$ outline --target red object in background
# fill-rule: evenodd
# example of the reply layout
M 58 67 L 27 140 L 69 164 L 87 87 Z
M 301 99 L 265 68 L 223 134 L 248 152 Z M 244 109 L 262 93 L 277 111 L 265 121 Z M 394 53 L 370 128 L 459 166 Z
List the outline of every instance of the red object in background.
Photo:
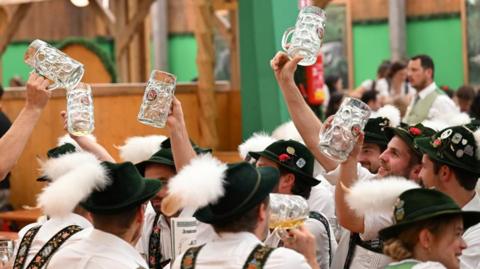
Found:
M 306 88 L 305 92 L 307 101 L 310 105 L 322 105 L 325 100 L 324 74 L 323 63 L 323 58 L 322 53 L 318 55 L 316 63 L 310 66 L 306 66 L 305 68 Z

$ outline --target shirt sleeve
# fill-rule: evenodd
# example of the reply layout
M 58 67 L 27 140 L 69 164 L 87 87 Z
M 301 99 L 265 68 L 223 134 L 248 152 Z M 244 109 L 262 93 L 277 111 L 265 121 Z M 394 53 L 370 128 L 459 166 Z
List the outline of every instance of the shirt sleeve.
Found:
M 311 269 L 310 265 L 307 262 L 304 256 L 295 251 L 286 248 L 280 247 L 271 252 L 265 264 L 264 269 L 289 269 L 293 268 L 300 269 Z M 175 268 L 177 267 L 172 267 Z
M 315 236 L 316 243 L 317 249 L 316 251 L 317 261 L 321 269 L 322 268 L 329 268 L 330 260 L 330 253 L 332 254 L 332 258 L 336 250 L 337 246 L 334 235 L 330 230 L 326 230 L 325 226 L 318 220 L 309 218 L 305 223 L 306 228 Z
M 469 269 L 480 268 L 480 223 L 471 227 L 465 231 L 463 237 L 468 247 L 462 251 L 462 255 L 460 257 L 460 263 L 461 261 L 460 267 L 463 269 Z
M 367 212 L 364 216 L 364 232 L 360 234 L 360 238 L 365 241 L 376 239 L 379 237 L 378 232 L 382 229 L 393 225 L 392 215 L 385 213 L 379 213 Z
M 366 180 L 371 179 L 375 177 L 375 174 L 373 174 L 367 169 L 363 167 L 358 163 L 357 166 L 357 179 L 360 180 Z M 336 185 L 339 179 L 340 173 L 340 165 L 333 170 L 323 175 L 332 185 Z

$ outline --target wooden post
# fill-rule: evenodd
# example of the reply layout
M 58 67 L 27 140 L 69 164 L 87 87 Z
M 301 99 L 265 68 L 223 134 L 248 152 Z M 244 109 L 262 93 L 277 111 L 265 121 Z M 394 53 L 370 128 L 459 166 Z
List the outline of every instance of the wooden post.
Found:
M 27 13 L 31 6 L 30 2 L 24 4 L 20 4 L 16 9 L 11 15 L 4 32 L 0 34 L 0 55 L 3 55 L 4 52 L 11 39 L 14 35 Z
M 461 20 L 462 34 L 462 57 L 464 69 L 464 84 L 467 85 L 470 83 L 469 78 L 469 71 L 468 50 L 468 43 L 467 22 L 467 15 L 466 4 L 465 0 L 461 0 L 459 1 L 460 7 Z
M 230 14 L 231 31 L 230 46 L 230 78 L 231 88 L 234 90 L 240 90 L 240 64 L 239 60 L 238 41 L 238 10 L 236 9 L 234 10 L 230 10 L 229 14 Z
M 127 23 L 127 0 L 117 0 L 115 3 L 115 15 L 116 19 L 115 32 L 113 33 L 114 37 L 115 45 L 115 59 L 117 68 L 118 76 L 118 82 L 126 82 L 130 81 L 128 69 L 128 59 L 126 55 L 119 49 L 120 40 L 120 36 L 125 27 Z
M 155 69 L 164 70 L 168 70 L 168 23 L 167 0 L 156 0 L 156 2 L 153 6 L 152 11 L 152 33 L 153 39 L 154 61 L 154 65 Z
M 215 56 L 214 42 L 213 37 L 214 21 L 214 12 L 213 5 L 211 0 L 188 0 L 192 12 L 194 24 L 194 32 L 198 48 L 196 61 L 198 68 L 198 96 L 201 114 L 199 115 L 200 119 L 200 133 L 202 138 L 201 145 L 214 148 L 218 145 L 218 136 L 216 128 L 216 106 L 214 94 L 215 82 L 214 72 Z
M 407 58 L 406 49 L 406 11 L 405 0 L 389 0 L 389 24 L 390 36 L 391 58 L 392 61 L 398 61 Z

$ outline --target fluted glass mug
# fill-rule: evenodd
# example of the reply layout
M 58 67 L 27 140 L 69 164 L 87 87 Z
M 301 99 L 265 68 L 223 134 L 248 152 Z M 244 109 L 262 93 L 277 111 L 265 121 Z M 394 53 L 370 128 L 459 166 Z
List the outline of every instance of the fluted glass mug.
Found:
M 80 83 L 73 88 L 67 90 L 67 124 L 68 132 L 74 135 L 79 136 L 87 135 L 92 133 L 94 129 L 94 110 L 91 86 L 85 83 Z
M 269 226 L 270 229 L 292 229 L 302 225 L 309 215 L 309 207 L 307 201 L 303 197 L 296 195 L 279 194 L 275 193 L 272 193 L 268 196 L 270 197 L 269 204 L 270 209 Z
M 84 74 L 84 66 L 79 62 L 69 57 L 69 56 L 45 42 L 36 38 L 29 46 L 24 56 L 24 61 L 33 68 L 36 73 L 45 77 L 53 82 L 53 84 L 49 85 L 48 89 L 51 90 L 61 87 L 66 89 L 73 88 L 80 82 Z
M 155 70 L 151 73 L 150 79 L 147 84 L 143 99 L 138 116 L 138 121 L 144 124 L 159 128 L 165 127 L 167 119 L 173 99 L 176 83 L 176 76 L 166 72 Z
M 320 51 L 325 29 L 326 17 L 324 10 L 315 6 L 306 6 L 300 10 L 295 26 L 287 29 L 284 33 L 282 39 L 282 47 L 291 58 L 298 55 L 303 56 L 303 60 L 299 62 L 299 65 L 308 66 L 314 64 Z
M 371 112 L 369 106 L 358 99 L 346 97 L 343 101 L 337 113 L 333 117 L 331 124 L 324 124 L 320 134 L 319 148 L 323 154 L 332 159 L 338 161 L 345 161 L 348 157 L 357 141 L 357 137 L 361 130 L 363 130 L 367 122 Z

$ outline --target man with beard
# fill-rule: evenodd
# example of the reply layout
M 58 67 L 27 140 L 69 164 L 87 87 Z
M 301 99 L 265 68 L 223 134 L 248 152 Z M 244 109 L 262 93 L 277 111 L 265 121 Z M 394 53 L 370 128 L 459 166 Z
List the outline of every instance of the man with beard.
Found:
M 411 86 L 416 89 L 417 92 L 415 97 L 411 102 L 404 118 L 404 122 L 410 125 L 412 125 L 423 122 L 425 120 L 432 120 L 444 113 L 448 114 L 452 112 L 455 113 L 459 111 L 454 102 L 441 90 L 438 87 L 434 81 L 434 69 L 435 71 L 433 60 L 427 55 L 418 55 L 411 58 L 408 64 L 407 71 L 408 80 Z

